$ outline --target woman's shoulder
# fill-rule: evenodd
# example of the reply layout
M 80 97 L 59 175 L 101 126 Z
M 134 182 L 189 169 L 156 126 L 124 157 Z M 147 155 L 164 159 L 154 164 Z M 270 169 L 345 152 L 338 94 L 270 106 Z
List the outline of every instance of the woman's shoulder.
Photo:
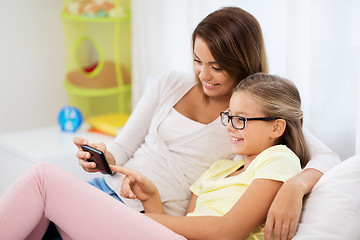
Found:
M 196 80 L 195 79 L 194 74 L 189 73 L 185 72 L 173 71 L 169 71 L 171 72 L 165 72 L 159 75 L 154 81 L 153 85 L 156 85 L 158 89 L 159 88 L 166 90 L 177 89 L 182 88 L 186 89 L 195 85 L 196 84 Z

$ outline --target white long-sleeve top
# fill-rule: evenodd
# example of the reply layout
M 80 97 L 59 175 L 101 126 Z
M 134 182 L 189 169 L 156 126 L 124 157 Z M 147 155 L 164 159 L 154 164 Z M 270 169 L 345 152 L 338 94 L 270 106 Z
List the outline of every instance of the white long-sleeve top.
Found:
M 139 171 L 155 183 L 160 193 L 164 208 L 167 214 L 174 215 L 184 215 L 190 194 L 189 187 L 194 181 L 218 159 L 231 159 L 236 158 L 231 150 L 231 144 L 227 133 L 219 118 L 208 124 L 178 138 L 165 142 L 158 133 L 159 126 L 169 114 L 174 105 L 196 84 L 195 76 L 176 72 L 172 72 L 161 76 L 152 83 L 145 92 L 125 125 L 112 144 L 108 145 L 108 149 L 114 156 L 117 164 Z M 307 167 L 315 168 L 324 173 L 341 160 L 323 144 L 309 133 L 305 131 L 305 136 L 308 142 L 312 158 Z M 117 174 L 105 178 L 107 184 L 119 195 L 123 175 Z M 122 198 L 126 204 L 138 211 L 142 210 L 141 201 Z M 175 128 L 182 126 L 171 126 Z

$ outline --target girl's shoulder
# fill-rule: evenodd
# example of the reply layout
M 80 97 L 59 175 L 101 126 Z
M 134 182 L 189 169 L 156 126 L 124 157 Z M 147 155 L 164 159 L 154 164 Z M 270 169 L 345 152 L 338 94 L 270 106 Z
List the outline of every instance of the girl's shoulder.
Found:
M 273 161 L 289 161 L 298 162 L 300 161 L 297 155 L 289 148 L 285 145 L 275 145 L 265 150 L 258 155 L 253 161 L 255 163 L 259 164 L 263 164 L 264 162 Z
M 206 172 L 206 178 L 212 178 L 216 176 L 223 175 L 225 174 L 227 176 L 229 172 L 230 173 L 234 171 L 244 164 L 244 160 L 236 160 L 236 161 L 228 159 L 222 159 L 214 162 Z
M 300 160 L 296 154 L 290 149 L 284 145 L 276 145 L 265 150 L 256 157 L 251 163 L 248 167 L 249 171 L 253 172 L 254 178 L 266 178 L 275 180 L 284 181 L 289 178 L 301 172 Z

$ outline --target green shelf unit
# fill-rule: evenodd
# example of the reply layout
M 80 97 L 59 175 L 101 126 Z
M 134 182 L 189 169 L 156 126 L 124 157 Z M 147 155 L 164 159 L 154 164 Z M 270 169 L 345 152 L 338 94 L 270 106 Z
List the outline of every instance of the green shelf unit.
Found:
M 75 1 L 68 0 L 63 2 L 63 9 L 60 15 L 62 19 L 64 29 L 66 52 L 66 70 L 64 85 L 69 97 L 70 104 L 80 109 L 85 118 L 92 116 L 118 112 L 127 113 L 131 112 L 131 29 L 130 0 L 103 1 L 114 5 L 111 16 L 100 16 L 95 15 L 91 16 L 79 13 L 75 10 L 76 13 L 69 11 L 69 6 L 81 9 L 80 4 L 92 1 Z

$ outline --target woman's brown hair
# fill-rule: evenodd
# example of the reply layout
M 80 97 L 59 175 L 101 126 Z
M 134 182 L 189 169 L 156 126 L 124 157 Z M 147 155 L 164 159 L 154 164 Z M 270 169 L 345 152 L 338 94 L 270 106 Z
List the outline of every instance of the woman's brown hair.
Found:
M 263 72 L 267 73 L 268 69 L 262 33 L 260 26 L 257 20 L 249 13 L 240 8 L 234 7 L 224 7 L 210 14 L 201 21 L 193 32 L 192 39 L 193 49 L 196 37 L 200 37 L 206 44 L 220 68 L 224 69 L 232 77 L 239 82 L 244 78 L 252 74 L 259 72 Z
M 278 144 L 283 144 L 287 146 L 300 158 L 302 168 L 306 165 L 310 157 L 308 148 L 302 131 L 303 119 L 303 113 L 301 109 L 301 99 L 297 88 L 294 83 L 286 79 L 273 75 L 262 73 L 258 73 L 247 77 L 243 80 L 234 88 L 233 92 L 247 92 L 259 105 L 261 110 L 265 115 L 266 117 L 283 118 L 286 122 L 286 128 L 284 133 L 279 139 Z

